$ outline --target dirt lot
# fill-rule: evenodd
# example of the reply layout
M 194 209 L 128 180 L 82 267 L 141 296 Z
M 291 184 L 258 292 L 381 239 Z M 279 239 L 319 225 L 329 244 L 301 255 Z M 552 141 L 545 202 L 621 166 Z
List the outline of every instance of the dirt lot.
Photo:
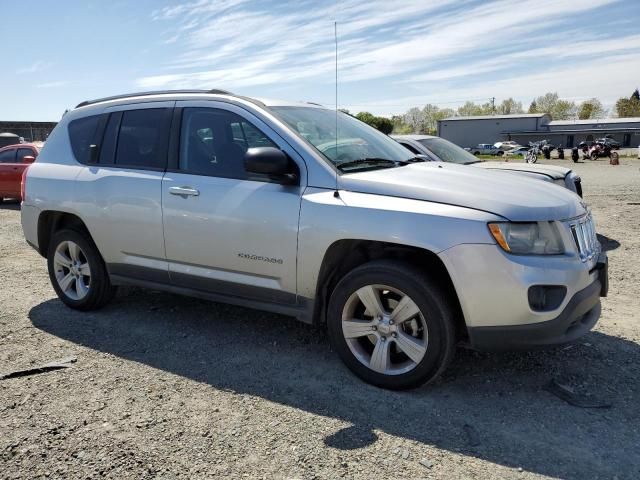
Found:
M 379 390 L 354 379 L 330 350 L 324 333 L 284 317 L 143 290 L 122 289 L 114 302 L 101 312 L 85 314 L 72 311 L 57 300 L 47 278 L 45 261 L 23 242 L 17 205 L 0 205 L 0 372 L 29 366 L 76 354 L 78 363 L 65 370 L 0 381 L 0 478 L 9 478 L 273 478 L 503 478 L 638 479 L 640 473 L 640 161 L 624 159 L 618 168 L 601 161 L 573 165 L 583 178 L 585 198 L 592 207 L 610 258 L 611 291 L 604 301 L 603 315 L 595 330 L 575 344 L 550 351 L 514 354 L 480 354 L 461 349 L 449 371 L 437 385 L 400 393 Z M 543 389 L 552 378 L 560 379 L 579 392 L 613 404 L 610 409 L 583 409 L 571 406 Z

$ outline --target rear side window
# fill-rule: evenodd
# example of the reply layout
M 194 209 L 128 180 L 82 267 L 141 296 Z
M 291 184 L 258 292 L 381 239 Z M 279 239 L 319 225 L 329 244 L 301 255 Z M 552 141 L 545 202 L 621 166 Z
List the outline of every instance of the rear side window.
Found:
M 77 161 L 85 164 L 90 162 L 90 153 L 89 146 L 94 143 L 94 141 L 100 117 L 99 115 L 95 115 L 74 120 L 70 122 L 68 127 L 70 140 L 73 153 Z
M 164 169 L 166 164 L 170 117 L 166 108 L 130 110 L 122 112 L 116 149 L 115 164 L 123 166 L 156 169 Z M 107 128 L 116 128 L 110 123 Z
M 15 162 L 16 154 L 16 150 L 14 149 L 10 149 L 0 153 L 0 163 L 11 163 Z

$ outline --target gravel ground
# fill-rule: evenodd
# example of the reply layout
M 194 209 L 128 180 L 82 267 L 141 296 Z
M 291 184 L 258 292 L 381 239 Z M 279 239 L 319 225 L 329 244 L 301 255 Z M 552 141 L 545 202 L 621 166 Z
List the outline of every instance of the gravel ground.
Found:
M 138 289 L 122 289 L 114 302 L 102 311 L 83 314 L 66 308 L 56 299 L 47 277 L 45 261 L 25 244 L 20 229 L 18 204 L 0 206 L 0 372 L 31 366 L 72 355 L 79 360 L 69 369 L 0 381 L 0 478 L 9 478 L 243 478 L 506 478 L 635 479 L 640 477 L 640 376 L 640 325 L 640 161 L 625 159 L 616 168 L 603 161 L 583 163 L 550 162 L 573 166 L 583 178 L 586 200 L 592 207 L 610 258 L 611 295 L 603 301 L 603 315 L 595 330 L 576 343 L 555 350 L 513 354 L 481 354 L 461 349 L 444 378 L 435 385 L 408 392 L 389 392 L 361 383 L 340 364 L 321 331 L 281 316 Z M 609 409 L 582 409 L 570 405 L 543 389 L 553 377 L 573 387 L 580 394 L 612 403 Z

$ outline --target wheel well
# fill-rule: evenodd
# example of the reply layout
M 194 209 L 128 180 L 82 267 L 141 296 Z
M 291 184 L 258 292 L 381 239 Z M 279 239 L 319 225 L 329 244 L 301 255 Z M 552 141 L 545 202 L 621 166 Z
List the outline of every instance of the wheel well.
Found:
M 86 234 L 90 238 L 92 238 L 84 222 L 78 216 L 66 212 L 52 211 L 45 211 L 40 214 L 38 221 L 38 241 L 39 253 L 46 259 L 50 240 L 57 231 L 67 228 Z
M 438 280 L 441 287 L 445 289 L 456 311 L 456 332 L 459 338 L 467 338 L 466 324 L 455 289 L 450 276 L 444 264 L 436 254 L 426 249 L 384 242 L 361 240 L 340 240 L 331 245 L 325 254 L 319 275 L 316 290 L 316 299 L 314 307 L 314 324 L 325 324 L 328 301 L 336 285 L 348 272 L 361 265 L 370 261 L 380 259 L 391 259 L 407 262 L 424 270 L 430 277 Z

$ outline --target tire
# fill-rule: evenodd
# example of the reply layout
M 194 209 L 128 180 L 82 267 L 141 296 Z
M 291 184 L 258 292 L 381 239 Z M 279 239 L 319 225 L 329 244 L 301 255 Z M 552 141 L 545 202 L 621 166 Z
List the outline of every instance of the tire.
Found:
M 56 232 L 51 240 L 48 250 L 47 261 L 50 280 L 57 295 L 70 308 L 84 311 L 100 309 L 112 299 L 116 291 L 116 287 L 112 286 L 102 258 L 93 241 L 78 231 L 66 229 Z
M 505 156 L 504 155 L 505 152 L 501 151 L 498 151 L 496 155 L 499 157 Z
M 382 388 L 396 390 L 412 388 L 434 381 L 448 366 L 455 353 L 454 309 L 445 292 L 422 272 L 407 264 L 383 260 L 370 262 L 354 269 L 339 281 L 329 300 L 327 326 L 331 344 L 347 367 L 357 376 L 366 382 Z M 378 287 L 377 296 L 383 309 L 384 318 L 378 322 L 364 305 L 361 298 L 372 298 L 367 292 L 375 291 Z M 418 311 L 411 316 L 409 312 L 401 323 L 389 321 L 394 308 L 408 297 L 404 312 Z M 371 368 L 377 350 L 386 354 L 376 356 L 387 360 L 376 363 L 383 366 L 377 371 Z M 345 330 L 352 324 L 354 338 L 346 338 Z M 401 345 L 413 354 L 411 358 L 401 349 Z M 357 321 L 344 321 L 356 317 Z M 395 315 L 396 320 L 401 316 Z
M 589 157 L 592 161 L 594 161 L 598 159 L 598 153 L 596 152 L 592 152 Z
M 479 153 L 481 152 L 477 151 L 473 153 L 475 156 L 479 156 L 481 154 Z
M 532 155 L 528 155 L 526 158 L 526 162 L 530 164 L 535 164 L 537 161 L 537 155 L 533 154 Z

